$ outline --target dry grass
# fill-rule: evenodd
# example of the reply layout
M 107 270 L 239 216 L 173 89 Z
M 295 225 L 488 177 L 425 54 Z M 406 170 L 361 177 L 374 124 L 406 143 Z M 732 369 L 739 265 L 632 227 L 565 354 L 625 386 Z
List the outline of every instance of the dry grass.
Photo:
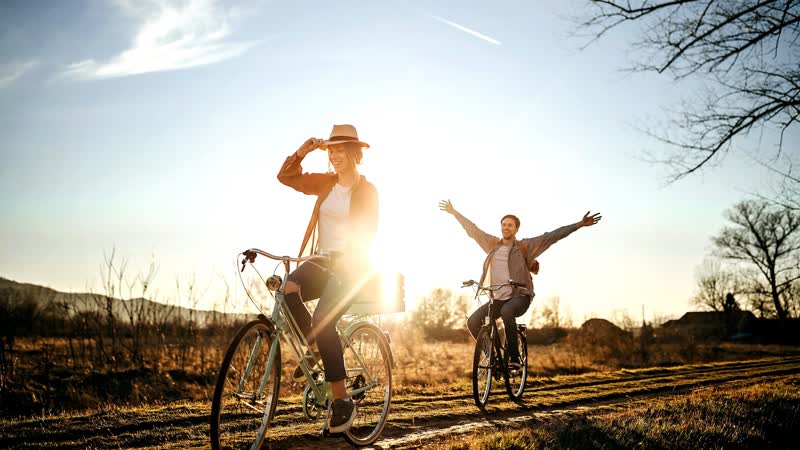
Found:
M 177 401 L 203 401 L 211 398 L 218 368 L 223 356 L 228 339 L 222 335 L 188 348 L 170 347 L 160 349 L 161 358 L 151 361 L 144 367 L 125 366 L 123 361 L 118 370 L 97 370 L 89 366 L 73 366 L 65 338 L 20 339 L 18 343 L 16 383 L 2 392 L 0 408 L 7 414 L 36 414 L 97 407 L 108 403 L 126 405 L 162 404 Z M 395 364 L 393 375 L 395 391 L 399 393 L 423 392 L 434 385 L 446 390 L 459 389 L 470 382 L 474 342 L 428 341 L 412 326 L 395 327 L 391 335 Z M 580 374 L 618 370 L 620 366 L 602 360 L 585 348 L 580 352 L 566 342 L 539 346 L 529 345 L 529 380 L 536 385 L 540 380 L 567 374 Z M 794 354 L 798 354 L 798 348 L 793 347 L 728 344 L 712 345 L 692 345 L 690 349 L 676 344 L 665 344 L 651 347 L 652 358 L 666 365 L 743 359 Z M 296 395 L 302 391 L 305 383 L 291 382 L 291 374 L 297 363 L 287 346 L 283 344 L 282 396 Z M 176 364 L 178 352 L 184 352 L 183 365 Z
M 800 375 L 794 375 L 781 380 L 742 386 L 725 386 L 698 389 L 685 396 L 649 399 L 645 402 L 637 402 L 617 411 L 601 413 L 580 414 L 556 420 L 547 420 L 533 424 L 527 428 L 477 434 L 465 439 L 461 437 L 430 447 L 440 450 L 518 449 L 539 448 L 559 449 L 576 448 L 794 448 L 798 445 L 794 435 L 800 424 Z
M 523 405 L 510 402 L 502 391 L 492 392 L 488 417 L 474 406 L 467 381 L 451 385 L 432 385 L 413 392 L 395 393 L 389 423 L 384 433 L 387 438 L 406 436 L 416 428 L 439 430 L 455 424 L 502 424 L 505 418 L 529 418 L 524 429 L 494 433 L 464 434 L 443 444 L 444 435 L 419 445 L 438 445 L 442 448 L 625 448 L 629 447 L 662 448 L 696 448 L 692 443 L 701 442 L 707 447 L 779 447 L 777 440 L 800 425 L 800 358 L 766 360 L 566 375 L 539 379 L 526 390 Z M 107 448 L 111 447 L 180 448 L 207 448 L 209 402 L 183 402 L 162 406 L 122 407 L 111 404 L 95 409 L 78 412 L 0 419 L 0 448 Z M 347 448 L 342 439 L 318 439 L 319 423 L 303 420 L 297 396 L 281 398 L 270 435 L 272 448 Z M 560 413 L 577 405 L 589 407 L 583 413 Z M 718 386 L 692 391 L 688 390 L 704 385 Z M 597 406 L 597 401 L 610 402 L 607 406 Z

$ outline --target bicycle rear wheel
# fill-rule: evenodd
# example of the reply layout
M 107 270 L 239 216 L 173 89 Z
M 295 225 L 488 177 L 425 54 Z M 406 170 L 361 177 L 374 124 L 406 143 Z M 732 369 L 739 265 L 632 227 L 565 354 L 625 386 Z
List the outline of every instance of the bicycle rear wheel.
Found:
M 357 415 L 350 430 L 344 434 L 346 440 L 355 446 L 366 446 L 376 441 L 385 426 L 390 408 L 392 389 L 392 362 L 389 344 L 382 330 L 366 322 L 354 328 L 348 335 L 352 345 L 344 351 L 344 360 L 347 373 L 346 382 L 348 393 L 374 382 L 374 386 L 360 393 L 351 396 L 357 407 Z
M 490 328 L 484 326 L 477 335 L 473 362 L 472 384 L 473 388 L 473 395 L 476 406 L 483 411 L 488 401 L 491 388 L 494 359 L 492 340 L 490 334 Z
M 276 342 L 270 374 L 266 374 L 270 352 L 273 342 L 272 326 L 269 322 L 260 319 L 250 322 L 241 328 L 228 347 L 219 373 L 212 402 L 211 421 L 211 443 L 213 449 L 244 448 L 257 448 L 262 444 L 277 404 L 280 381 L 280 344 Z
M 521 369 L 514 372 L 508 371 L 508 361 L 506 361 L 506 367 L 505 384 L 507 392 L 511 399 L 515 401 L 521 401 L 525 387 L 527 376 L 527 346 L 526 337 L 522 330 L 518 328 L 517 331 L 518 335 L 518 339 L 517 339 L 520 358 Z

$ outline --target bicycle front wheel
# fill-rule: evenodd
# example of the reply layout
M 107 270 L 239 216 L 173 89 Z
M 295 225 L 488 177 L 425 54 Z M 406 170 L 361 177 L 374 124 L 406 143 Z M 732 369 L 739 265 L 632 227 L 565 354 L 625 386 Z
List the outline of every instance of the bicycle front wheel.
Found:
M 392 362 L 389 344 L 382 330 L 375 326 L 365 322 L 348 333 L 350 345 L 344 352 L 344 359 L 347 375 L 346 383 L 348 392 L 354 392 L 351 396 L 357 407 L 357 415 L 350 430 L 345 433 L 345 439 L 353 445 L 364 446 L 372 444 L 380 435 L 386 423 L 390 408 L 392 389 Z
M 219 373 L 212 402 L 211 421 L 211 443 L 213 449 L 246 448 L 259 448 L 262 444 L 277 404 L 280 381 L 280 348 L 269 322 L 260 319 L 250 322 L 241 328 L 228 347 Z M 271 369 L 267 372 L 268 364 Z M 272 360 L 270 365 L 270 352 Z
M 527 346 L 526 337 L 521 330 L 517 329 L 518 336 L 517 343 L 521 366 L 520 370 L 512 372 L 508 369 L 507 360 L 506 365 L 507 370 L 505 378 L 505 384 L 507 392 L 511 399 L 515 401 L 521 401 L 525 387 L 527 376 Z
M 490 328 L 484 327 L 479 332 L 477 336 L 473 362 L 472 384 L 473 388 L 473 395 L 476 406 L 483 411 L 487 403 L 490 394 L 492 378 L 492 372 L 494 360 L 492 340 L 490 334 Z

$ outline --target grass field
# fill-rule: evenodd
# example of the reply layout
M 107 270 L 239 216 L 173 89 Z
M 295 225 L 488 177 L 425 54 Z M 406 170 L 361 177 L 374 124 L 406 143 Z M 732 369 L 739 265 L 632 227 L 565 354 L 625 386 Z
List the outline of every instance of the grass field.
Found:
M 777 447 L 797 429 L 800 409 L 800 357 L 772 357 L 755 360 L 540 377 L 531 380 L 521 404 L 510 402 L 499 385 L 492 393 L 487 414 L 483 414 L 473 405 L 468 378 L 428 385 L 402 385 L 393 399 L 391 416 L 378 446 L 385 448 L 410 448 L 433 446 L 441 448 L 570 448 L 593 447 L 618 448 L 636 447 L 651 448 L 695 447 L 692 443 L 702 443 L 704 447 Z M 200 401 L 175 403 L 163 406 L 125 407 L 109 405 L 87 411 L 0 420 L 0 448 L 207 448 L 209 403 Z M 318 436 L 319 424 L 303 419 L 298 396 L 290 395 L 281 399 L 269 437 L 271 448 L 348 448 L 340 438 Z
M 571 448 L 745 448 L 760 449 L 797 448 L 800 444 L 796 441 L 795 433 L 800 427 L 800 376 L 794 375 L 778 380 L 759 380 L 752 384 L 736 382 L 708 388 L 696 389 L 684 395 L 648 398 L 615 408 L 599 408 L 589 413 L 577 413 L 539 420 L 522 427 L 511 427 L 501 430 L 449 439 L 429 447 L 439 450 L 519 449 L 536 448 L 566 449 Z
M 392 408 L 388 424 L 376 446 L 383 448 L 584 448 L 659 448 L 690 447 L 697 441 L 705 447 L 744 448 L 777 447 L 797 424 L 797 389 L 800 377 L 800 347 L 666 342 L 649 346 L 646 360 L 638 353 L 609 361 L 593 345 L 573 346 L 568 339 L 549 345 L 529 345 L 529 376 L 524 399 L 519 404 L 509 401 L 501 383 L 495 383 L 486 413 L 479 411 L 473 403 L 471 389 L 473 342 L 430 341 L 412 327 L 394 327 L 391 347 L 394 355 Z M 147 351 L 162 356 L 139 368 L 118 360 L 115 368 L 76 364 L 67 341 L 58 338 L 19 340 L 14 383 L 0 398 L 0 411 L 24 411 L 0 417 L 0 448 L 208 448 L 210 400 L 227 339 L 220 333 L 186 345 L 169 345 Z M 341 438 L 319 438 L 320 424 L 303 418 L 299 396 L 305 384 L 290 381 L 296 363 L 288 348 L 284 348 L 281 398 L 268 438 L 270 448 L 349 448 Z
M 170 347 L 161 352 L 166 357 L 148 362 L 145 367 L 126 366 L 123 361 L 118 369 L 95 367 L 90 364 L 76 365 L 69 355 L 65 340 L 56 338 L 19 339 L 14 378 L 0 397 L 0 415 L 39 414 L 98 407 L 110 403 L 125 405 L 165 404 L 177 401 L 203 401 L 211 398 L 217 370 L 227 344 L 227 339 L 219 338 L 183 349 Z M 472 342 L 428 341 L 412 329 L 402 329 L 393 333 L 392 349 L 395 357 L 394 385 L 396 392 L 410 392 L 462 382 L 470 377 L 474 346 Z M 674 365 L 800 354 L 799 347 L 731 344 L 713 344 L 693 345 L 689 350 L 683 345 L 665 344 L 651 347 L 652 365 Z M 552 377 L 640 367 L 644 364 L 639 361 L 626 365 L 613 364 L 590 352 L 579 352 L 565 342 L 549 345 L 529 346 L 529 372 L 536 377 Z M 297 362 L 286 347 L 284 353 L 282 396 L 300 393 L 305 384 L 288 382 Z

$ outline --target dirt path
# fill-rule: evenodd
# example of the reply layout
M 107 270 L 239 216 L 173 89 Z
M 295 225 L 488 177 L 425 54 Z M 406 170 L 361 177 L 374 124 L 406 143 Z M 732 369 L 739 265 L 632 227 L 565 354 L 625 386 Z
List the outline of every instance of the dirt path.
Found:
M 780 378 L 800 372 L 800 356 L 749 361 L 613 372 L 530 380 L 521 404 L 510 402 L 500 382 L 493 389 L 486 414 L 480 412 L 474 405 L 468 380 L 457 386 L 439 386 L 394 396 L 388 425 L 374 448 L 415 448 L 425 444 L 474 433 L 502 428 L 527 427 L 541 421 L 555 419 L 564 414 L 585 414 L 604 409 L 618 408 L 656 396 L 681 395 L 696 387 L 729 384 L 747 384 Z M 67 415 L 31 418 L 12 421 L 0 420 L 0 448 L 106 448 L 111 447 L 134 448 L 208 448 L 208 417 L 210 406 L 205 402 L 153 408 L 124 408 Z M 320 424 L 305 421 L 296 398 L 279 405 L 269 437 L 269 448 L 350 448 L 343 439 L 319 436 Z

